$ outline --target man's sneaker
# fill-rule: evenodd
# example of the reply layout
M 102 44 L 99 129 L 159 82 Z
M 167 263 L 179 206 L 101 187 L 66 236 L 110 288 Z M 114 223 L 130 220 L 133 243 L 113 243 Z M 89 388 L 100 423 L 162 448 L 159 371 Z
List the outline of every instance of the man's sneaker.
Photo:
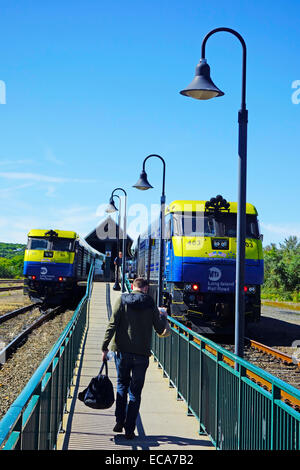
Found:
M 121 423 L 117 422 L 113 429 L 114 432 L 122 432 L 123 430 L 124 425 Z
M 131 440 L 135 438 L 135 433 L 133 432 L 131 433 L 125 433 L 125 438 L 129 440 Z

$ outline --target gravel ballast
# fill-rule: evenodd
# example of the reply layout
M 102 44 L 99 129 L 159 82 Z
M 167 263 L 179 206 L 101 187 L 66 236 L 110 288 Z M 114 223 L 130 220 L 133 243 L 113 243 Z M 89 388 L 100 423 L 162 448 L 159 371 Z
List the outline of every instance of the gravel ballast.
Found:
M 0 370 L 0 420 L 4 415 L 23 389 L 37 368 L 45 357 L 50 351 L 74 314 L 70 309 L 65 312 L 60 314 L 43 324 L 36 330 L 31 333 L 26 341 L 7 361 Z

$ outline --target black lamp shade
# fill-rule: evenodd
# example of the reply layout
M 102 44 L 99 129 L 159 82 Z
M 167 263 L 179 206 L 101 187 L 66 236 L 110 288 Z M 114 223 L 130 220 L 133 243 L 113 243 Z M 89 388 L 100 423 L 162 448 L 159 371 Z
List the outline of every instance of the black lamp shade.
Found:
M 109 213 L 113 213 L 117 211 L 118 211 L 118 210 L 115 205 L 114 202 L 113 198 L 111 197 L 109 201 L 109 203 L 106 208 L 105 211 L 105 212 Z
M 140 177 L 136 184 L 132 186 L 140 190 L 147 190 L 153 188 L 153 187 L 148 181 L 146 172 L 143 170 L 140 175 Z
M 187 96 L 197 99 L 202 100 L 206 100 L 214 97 L 223 96 L 224 94 L 221 90 L 217 88 L 210 78 L 210 68 L 205 59 L 201 59 L 199 63 L 196 68 L 195 76 L 193 80 L 184 90 L 180 91 L 181 94 Z

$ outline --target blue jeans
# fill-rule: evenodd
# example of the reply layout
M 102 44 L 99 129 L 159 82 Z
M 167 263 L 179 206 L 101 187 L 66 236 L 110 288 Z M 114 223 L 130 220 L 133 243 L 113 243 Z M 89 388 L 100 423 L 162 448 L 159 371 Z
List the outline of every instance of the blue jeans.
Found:
M 144 385 L 146 371 L 149 365 L 149 357 L 130 353 L 125 353 L 117 352 L 115 355 L 115 360 L 117 372 L 117 388 L 116 407 L 115 414 L 117 422 L 124 424 L 126 434 L 127 433 L 132 433 L 135 428 L 140 406 L 142 389 Z M 129 402 L 127 407 L 127 395 L 129 395 Z

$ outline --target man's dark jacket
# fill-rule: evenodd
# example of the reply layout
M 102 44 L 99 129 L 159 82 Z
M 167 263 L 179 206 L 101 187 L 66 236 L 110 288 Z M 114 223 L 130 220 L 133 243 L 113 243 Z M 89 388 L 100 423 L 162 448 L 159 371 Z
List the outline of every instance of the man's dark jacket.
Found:
M 102 351 L 106 351 L 111 340 L 113 338 L 111 349 L 114 351 L 126 352 L 149 356 L 151 355 L 151 350 L 152 328 L 159 334 L 163 332 L 166 326 L 166 319 L 160 316 L 159 310 L 150 296 L 139 291 L 134 291 L 129 294 L 122 294 L 119 299 L 115 303 L 110 321 L 107 328 L 102 346 Z

